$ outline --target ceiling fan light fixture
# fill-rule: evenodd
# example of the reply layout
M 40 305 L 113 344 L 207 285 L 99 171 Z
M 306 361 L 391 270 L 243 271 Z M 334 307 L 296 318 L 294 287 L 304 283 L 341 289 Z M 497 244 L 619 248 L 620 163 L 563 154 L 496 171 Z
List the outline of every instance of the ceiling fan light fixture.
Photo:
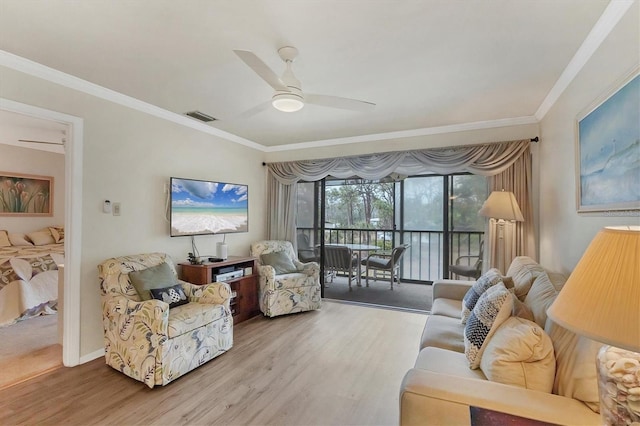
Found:
M 272 99 L 272 103 L 273 107 L 280 111 L 285 112 L 294 112 L 299 110 L 304 107 L 304 102 L 302 97 L 297 95 L 293 93 L 283 93 L 274 95 Z

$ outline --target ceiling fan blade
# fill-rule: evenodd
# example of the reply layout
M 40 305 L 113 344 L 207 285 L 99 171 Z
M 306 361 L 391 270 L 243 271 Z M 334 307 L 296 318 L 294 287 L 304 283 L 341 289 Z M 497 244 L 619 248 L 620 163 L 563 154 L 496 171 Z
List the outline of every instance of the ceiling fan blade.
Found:
M 233 50 L 240 58 L 244 62 L 255 72 L 273 88 L 278 91 L 290 92 L 290 90 L 274 72 L 259 58 L 253 52 L 241 50 Z
M 317 105 L 334 108 L 366 112 L 374 110 L 377 105 L 373 103 L 352 99 L 333 96 L 312 94 L 305 94 L 305 102 Z
M 266 101 L 255 106 L 246 111 L 245 111 L 237 116 L 234 117 L 230 120 L 239 120 L 248 118 L 268 109 L 271 107 L 271 101 Z
M 20 139 L 17 141 L 27 143 L 36 143 L 54 145 L 64 145 L 64 142 L 54 142 L 46 141 L 30 140 L 26 140 Z

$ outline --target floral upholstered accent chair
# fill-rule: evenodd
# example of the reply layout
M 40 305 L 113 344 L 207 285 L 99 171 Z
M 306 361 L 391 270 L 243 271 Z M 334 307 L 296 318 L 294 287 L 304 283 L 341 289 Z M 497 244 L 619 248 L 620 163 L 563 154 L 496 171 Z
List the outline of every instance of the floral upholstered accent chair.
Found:
M 98 266 L 103 314 L 103 324 L 105 343 L 105 359 L 107 364 L 130 377 L 143 382 L 152 389 L 156 385 L 164 385 L 229 350 L 233 344 L 233 323 L 230 308 L 230 286 L 225 283 L 215 283 L 204 285 L 195 285 L 178 280 L 175 267 L 170 257 L 163 253 L 150 253 L 108 259 Z M 177 287 L 171 292 L 187 298 L 178 306 L 153 298 L 144 301 L 132 283 L 129 274 L 158 266 L 165 262 L 169 268 L 163 266 Z
M 259 286 L 259 301 L 260 309 L 264 315 L 270 317 L 319 309 L 321 305 L 321 294 L 319 276 L 319 265 L 315 262 L 303 263 L 299 262 L 291 243 L 287 241 L 265 240 L 251 244 L 251 255 L 258 259 Z

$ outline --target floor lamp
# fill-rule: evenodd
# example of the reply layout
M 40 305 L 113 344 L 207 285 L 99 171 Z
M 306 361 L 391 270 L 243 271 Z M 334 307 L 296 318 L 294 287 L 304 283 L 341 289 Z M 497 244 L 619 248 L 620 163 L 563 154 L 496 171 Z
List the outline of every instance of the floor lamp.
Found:
M 605 425 L 627 425 L 640 423 L 640 288 L 640 226 L 605 227 L 594 238 L 557 297 L 547 312 L 548 316 L 558 324 L 576 333 L 605 344 L 599 352 L 596 362 L 600 399 L 600 412 Z
M 503 191 L 493 191 L 489 196 L 477 214 L 497 221 L 498 241 L 498 259 L 497 266 L 501 273 L 505 273 L 504 259 L 505 255 L 504 228 L 506 221 L 524 221 L 524 219 L 515 197 L 514 192 Z

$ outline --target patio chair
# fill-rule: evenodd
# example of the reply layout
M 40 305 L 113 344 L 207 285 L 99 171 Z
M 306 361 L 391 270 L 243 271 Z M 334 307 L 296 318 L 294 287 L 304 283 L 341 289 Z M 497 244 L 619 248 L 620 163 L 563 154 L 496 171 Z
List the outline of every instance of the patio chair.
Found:
M 480 277 L 482 273 L 482 268 L 484 247 L 484 243 L 483 239 L 480 243 L 479 251 L 479 255 L 464 255 L 460 256 L 456 259 L 455 264 L 449 266 L 449 270 L 450 274 L 455 274 L 457 279 L 459 275 L 472 278 L 476 280 Z M 467 259 L 467 264 L 461 264 L 461 259 Z M 468 264 L 471 259 L 478 259 L 472 264 Z
M 366 268 L 366 286 L 369 287 L 370 270 L 374 271 L 374 280 L 377 280 L 377 272 L 388 272 L 390 276 L 390 289 L 393 290 L 393 284 L 395 279 L 400 284 L 399 270 L 401 258 L 410 246 L 409 244 L 403 244 L 396 247 L 389 253 L 384 253 L 378 252 L 370 254 L 362 263 Z
M 325 245 L 324 253 L 325 259 L 325 269 L 332 282 L 337 272 L 343 272 L 347 274 L 348 278 L 349 290 L 352 290 L 351 282 L 358 277 L 360 272 L 359 269 L 358 259 L 354 257 L 353 252 L 351 249 L 345 246 Z
M 297 244 L 298 258 L 301 262 L 305 263 L 310 262 L 319 262 L 319 256 L 316 248 L 311 245 L 309 236 L 302 233 L 297 233 Z

